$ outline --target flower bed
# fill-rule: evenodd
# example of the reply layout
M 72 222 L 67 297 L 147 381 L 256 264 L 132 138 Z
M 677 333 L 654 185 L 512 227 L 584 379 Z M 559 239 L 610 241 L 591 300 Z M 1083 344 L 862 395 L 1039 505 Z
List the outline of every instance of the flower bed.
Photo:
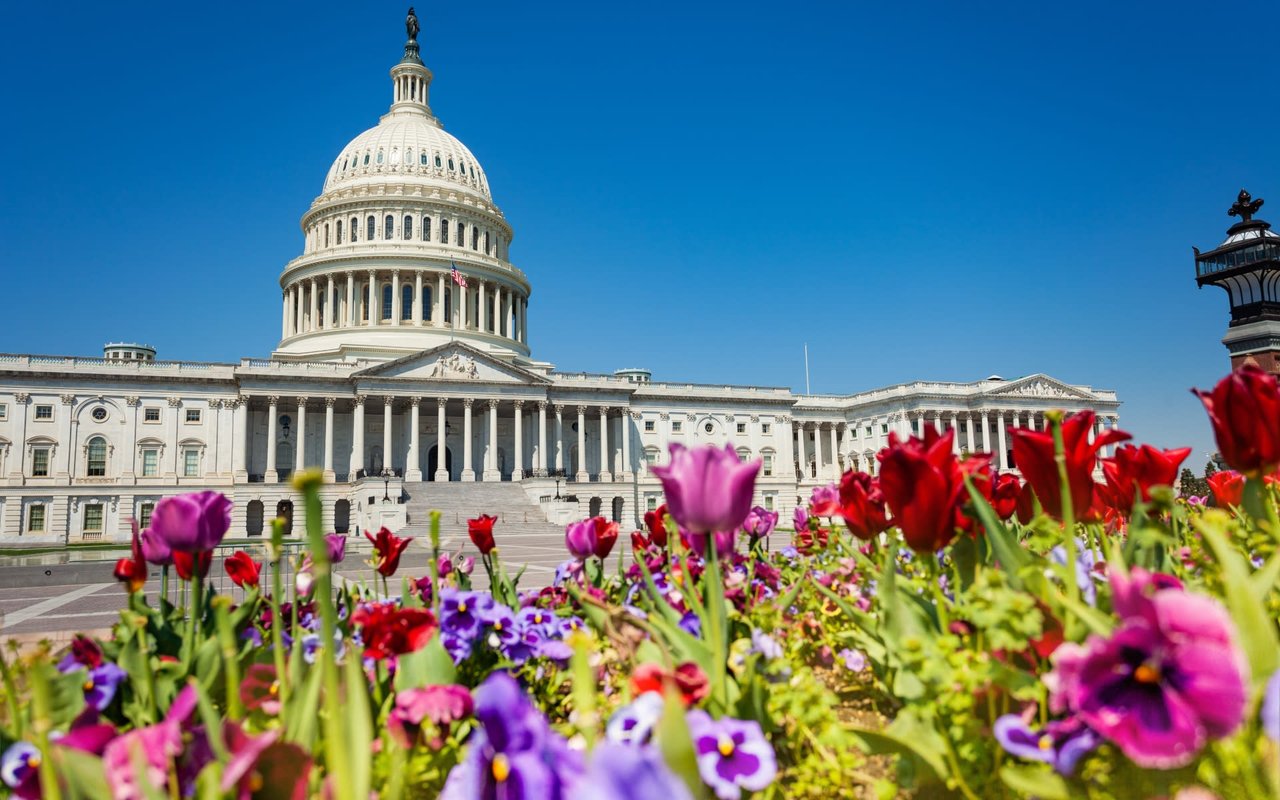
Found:
M 617 525 L 598 517 L 567 526 L 567 560 L 549 589 L 523 591 L 501 560 L 502 527 L 483 515 L 469 525 L 490 590 L 472 589 L 473 561 L 439 551 L 438 520 L 425 544 L 382 531 L 371 537 L 376 581 L 336 585 L 331 568 L 346 557 L 344 539 L 321 531 L 316 473 L 294 479 L 306 505 L 308 547 L 288 587 L 281 582 L 282 526 L 274 526 L 267 566 L 240 552 L 216 565 L 209 556 L 229 528 L 230 502 L 216 492 L 166 498 L 116 569 L 127 599 L 110 639 L 79 638 L 64 652 L 3 659 L 0 779 L 17 797 L 148 798 L 544 798 L 937 797 L 1258 798 L 1280 794 L 1280 517 L 1275 475 L 1280 463 L 1280 393 L 1274 378 L 1247 367 L 1202 396 L 1229 472 L 1214 477 L 1212 498 L 1177 497 L 1170 487 L 1188 451 L 1122 445 L 1099 465 L 1098 450 L 1129 438 L 1116 430 L 1094 437 L 1092 414 L 1050 415 L 1049 431 L 1014 430 L 1013 451 L 1024 478 L 994 472 L 989 455 L 958 455 L 950 434 L 890 440 L 875 475 L 852 472 L 816 491 L 784 544 L 776 514 L 750 506 L 759 463 L 741 463 L 731 449 L 672 447 L 670 464 L 655 468 L 668 502 L 629 536 L 629 566 Z M 399 557 L 410 546 L 431 548 L 429 575 L 401 576 Z M 218 568 L 246 592 L 241 602 L 208 590 L 208 571 Z M 142 589 L 158 565 L 166 591 L 149 603 Z

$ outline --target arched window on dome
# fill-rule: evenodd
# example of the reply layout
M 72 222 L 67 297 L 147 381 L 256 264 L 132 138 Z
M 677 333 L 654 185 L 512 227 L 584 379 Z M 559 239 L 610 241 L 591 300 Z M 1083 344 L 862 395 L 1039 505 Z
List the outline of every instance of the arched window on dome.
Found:
M 343 164 L 340 171 L 343 172 L 347 171 L 350 158 L 344 158 Z
M 328 247 L 330 243 L 329 239 L 330 235 L 329 226 L 326 222 L 323 229 L 324 241 L 324 246 Z
M 411 165 L 413 161 L 413 152 L 412 148 L 409 148 L 404 151 L 402 162 L 406 165 Z
M 424 216 L 422 222 L 421 230 L 422 240 L 425 242 L 430 241 L 431 219 L 429 216 Z
M 351 240 L 353 243 L 357 241 L 359 222 L 357 217 L 352 217 L 350 221 L 350 230 Z
M 401 301 L 401 320 L 412 320 L 413 296 L 414 289 L 412 285 L 406 284 L 401 289 L 402 296 Z
M 491 247 L 491 243 L 490 232 L 486 231 L 484 235 L 484 250 L 487 255 L 492 255 Z
M 392 286 L 388 283 L 382 284 L 382 293 L 380 314 L 381 320 L 392 320 L 392 299 L 393 301 Z
M 429 162 L 429 158 L 428 154 L 425 150 L 420 153 L 419 158 L 419 164 L 422 166 L 427 166 Z
M 366 235 L 366 241 L 370 241 L 374 240 L 376 233 L 376 218 L 372 215 L 367 216 Z
M 403 219 L 403 223 L 402 236 L 404 240 L 411 240 L 413 236 L 413 216 L 406 215 Z
M 384 154 L 382 150 L 378 150 L 376 157 L 376 163 L 380 165 L 384 162 Z
M 370 304 L 372 287 L 366 284 L 361 290 L 359 303 L 360 301 L 359 322 L 368 322 L 370 313 Z
M 422 319 L 425 321 L 431 321 L 433 312 L 432 305 L 433 291 L 431 285 L 424 285 L 423 289 L 422 308 Z
M 366 152 L 363 159 L 363 165 L 366 166 L 370 163 L 370 153 Z
M 449 220 L 443 218 L 440 222 L 440 241 L 445 244 L 449 243 Z
M 337 220 L 335 224 L 335 228 L 336 244 L 343 244 L 343 224 L 341 220 Z
M 471 245 L 473 250 L 479 250 L 479 231 L 477 227 L 473 225 L 471 229 Z
M 394 228 L 394 217 L 389 214 L 384 217 L 384 240 L 390 240 L 393 238 Z
M 317 327 L 322 328 L 326 327 L 325 323 L 326 317 L 325 310 L 327 303 L 327 295 L 322 292 L 317 292 Z
M 494 331 L 494 324 L 497 317 L 495 309 L 496 298 L 492 295 L 488 299 L 488 320 L 487 329 L 490 333 Z
M 448 160 L 448 168 L 450 172 L 455 171 L 455 165 L 454 161 L 451 156 Z
M 88 441 L 86 451 L 86 476 L 91 477 L 106 477 L 107 445 L 106 439 L 100 436 L 95 436 Z
M 444 292 L 443 313 L 445 323 L 451 323 L 452 317 L 452 292 L 450 288 L 446 288 Z

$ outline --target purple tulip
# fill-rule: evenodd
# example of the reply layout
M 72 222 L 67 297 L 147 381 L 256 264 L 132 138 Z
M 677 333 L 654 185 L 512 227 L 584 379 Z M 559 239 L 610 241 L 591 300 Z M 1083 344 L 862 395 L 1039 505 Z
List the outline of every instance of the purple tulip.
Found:
M 743 523 L 750 511 L 756 477 L 761 465 L 761 461 L 741 462 L 732 446 L 687 448 L 674 442 L 670 447 L 670 463 L 666 466 L 655 466 L 650 469 L 662 482 L 669 512 L 682 528 L 698 535 L 716 531 L 736 531 Z
M 140 533 L 139 541 L 144 560 L 156 566 L 168 566 L 173 564 L 172 550 L 168 543 L 155 532 L 149 528 Z
M 656 749 L 649 747 L 636 747 L 606 742 L 594 749 L 585 777 L 574 793 L 575 800 L 651 800 L 656 797 L 665 800 L 692 800 L 687 786 L 671 772 Z
M 1274 742 L 1280 742 L 1280 670 L 1277 670 L 1267 682 L 1264 692 L 1264 697 L 1261 709 L 1261 719 L 1263 732 Z
M 196 706 L 196 692 L 190 687 L 185 687 L 176 697 L 162 721 L 152 725 L 135 729 L 112 740 L 105 748 L 102 761 L 108 784 L 112 787 L 113 797 L 131 800 L 147 797 L 154 793 L 163 793 L 168 785 L 173 760 L 183 754 L 185 745 L 193 750 L 200 749 L 194 737 L 189 745 L 184 742 L 184 729 Z M 185 760 L 185 769 L 179 771 L 179 782 L 193 767 L 197 774 L 205 754 L 201 753 Z M 149 788 L 139 785 L 139 778 L 145 781 Z M 207 741 L 203 741 L 204 749 L 208 747 Z
M 328 556 L 330 564 L 339 564 L 345 559 L 346 537 L 341 534 L 334 533 L 325 535 L 325 539 L 327 547 Z
M 806 508 L 802 505 L 797 505 L 794 510 L 793 519 L 794 528 L 797 532 L 808 528 L 809 516 Z
M 440 578 L 446 578 L 454 569 L 452 558 L 448 553 L 441 553 L 437 559 L 437 573 Z
M 594 555 L 597 541 L 595 520 L 592 518 L 566 525 L 565 544 L 571 556 L 577 561 L 584 561 Z
M 172 550 L 194 553 L 213 549 L 220 543 L 230 526 L 232 503 L 225 495 L 215 491 L 205 491 L 160 499 L 154 509 L 149 530 Z
M 1008 714 L 998 718 L 994 725 L 994 735 L 1005 751 L 1021 758 L 1049 763 L 1061 775 L 1070 776 L 1074 773 L 1077 762 L 1084 755 L 1096 748 L 1100 740 L 1096 734 L 1074 718 L 1051 722 L 1043 731 L 1037 732 L 1031 729 L 1020 715 Z
M 716 555 L 719 560 L 724 560 L 732 554 L 736 548 L 735 531 L 716 531 L 711 536 L 699 535 L 689 535 L 687 539 L 690 549 L 700 557 L 705 557 L 707 553 L 709 540 L 714 540 Z
M 1241 723 L 1247 698 L 1248 666 L 1237 643 L 1232 622 L 1223 607 L 1213 599 L 1170 587 L 1169 580 L 1135 569 L 1131 577 L 1122 574 L 1123 570 L 1111 570 L 1113 605 L 1123 621 L 1108 639 L 1091 635 L 1084 645 L 1065 643 L 1054 653 L 1054 671 L 1046 676 L 1054 711 L 1072 711 L 1086 725 L 1113 742 L 1139 767 L 1168 769 L 1188 764 L 1207 741 L 1230 735 Z
M 766 739 L 758 722 L 724 718 L 714 721 L 705 711 L 693 710 L 686 715 L 695 750 L 699 772 L 705 784 L 711 788 L 721 800 L 739 800 L 743 789 L 753 792 L 765 789 L 772 783 L 777 774 L 776 758 L 773 749 Z
M 776 526 L 779 519 L 779 514 L 756 505 L 749 512 L 743 526 L 744 530 L 753 541 L 763 538 L 769 535 Z

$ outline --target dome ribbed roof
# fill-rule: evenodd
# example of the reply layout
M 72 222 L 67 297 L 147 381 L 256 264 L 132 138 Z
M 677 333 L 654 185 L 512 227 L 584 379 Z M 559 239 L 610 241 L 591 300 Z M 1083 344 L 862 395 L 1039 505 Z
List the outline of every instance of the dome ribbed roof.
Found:
M 341 151 L 328 172 L 324 186 L 325 192 L 348 185 L 357 185 L 362 182 L 382 182 L 400 176 L 422 178 L 429 182 L 456 185 L 476 191 L 492 202 L 486 176 L 476 158 L 466 146 L 442 128 L 435 118 L 417 113 L 392 113 L 383 118 L 380 124 L 358 135 Z

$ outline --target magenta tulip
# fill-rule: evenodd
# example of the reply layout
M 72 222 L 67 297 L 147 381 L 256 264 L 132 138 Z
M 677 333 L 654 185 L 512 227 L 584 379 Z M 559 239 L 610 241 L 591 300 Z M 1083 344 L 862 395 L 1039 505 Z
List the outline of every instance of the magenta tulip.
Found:
M 674 443 L 670 447 L 670 465 L 653 467 L 652 471 L 662 482 L 669 512 L 683 530 L 698 534 L 716 531 L 736 531 L 743 523 L 751 509 L 755 480 L 761 466 L 761 461 L 741 462 L 732 447 L 715 448 L 711 446 L 688 448 Z
M 172 550 L 191 553 L 211 550 L 219 545 L 230 526 L 232 503 L 225 495 L 215 491 L 205 491 L 161 499 L 155 506 L 148 530 Z

